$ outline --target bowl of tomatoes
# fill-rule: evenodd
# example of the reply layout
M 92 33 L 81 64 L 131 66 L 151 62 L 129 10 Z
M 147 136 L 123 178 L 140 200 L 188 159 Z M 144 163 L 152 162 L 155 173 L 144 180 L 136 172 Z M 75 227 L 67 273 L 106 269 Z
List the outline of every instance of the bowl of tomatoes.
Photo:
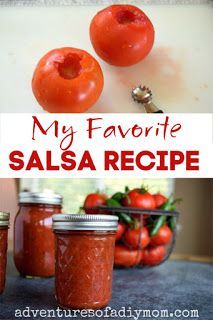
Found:
M 85 200 L 83 208 L 86 214 L 109 214 L 118 215 L 119 221 L 116 236 L 114 263 L 115 268 L 121 268 L 140 267 L 140 268 L 157 266 L 168 259 L 174 247 L 176 236 L 177 219 L 179 214 L 176 210 L 176 203 L 181 199 L 174 199 L 172 195 L 168 198 L 161 193 L 151 194 L 147 189 L 143 187 L 130 190 L 126 187 L 124 192 L 117 192 L 109 197 L 102 193 L 93 193 L 88 195 Z

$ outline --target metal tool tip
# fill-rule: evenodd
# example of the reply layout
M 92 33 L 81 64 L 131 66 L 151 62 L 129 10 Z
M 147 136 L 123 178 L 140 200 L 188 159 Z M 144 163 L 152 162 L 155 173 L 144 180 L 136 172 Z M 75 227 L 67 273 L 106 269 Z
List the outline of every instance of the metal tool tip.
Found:
M 152 100 L 152 91 L 147 87 L 143 85 L 139 85 L 133 88 L 131 93 L 133 100 L 139 103 L 146 104 L 151 102 Z

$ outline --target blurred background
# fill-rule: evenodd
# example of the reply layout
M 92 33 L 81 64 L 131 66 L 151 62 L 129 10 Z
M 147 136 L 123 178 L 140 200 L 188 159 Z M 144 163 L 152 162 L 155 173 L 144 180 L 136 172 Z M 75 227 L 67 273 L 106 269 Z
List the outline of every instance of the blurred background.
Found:
M 11 225 L 9 233 L 9 250 L 12 250 L 13 244 L 13 224 L 14 218 L 18 209 L 17 197 L 19 191 L 45 191 L 50 190 L 61 194 L 64 198 L 63 212 L 70 213 L 77 213 L 87 194 L 98 190 L 105 191 L 108 195 L 112 195 L 115 191 L 123 191 L 126 185 L 132 188 L 143 185 L 148 187 L 151 193 L 160 192 L 168 196 L 173 193 L 175 198 L 182 198 L 182 202 L 178 205 L 177 209 L 181 213 L 178 226 L 178 234 L 175 249 L 171 258 L 204 261 L 213 261 L 213 179 L 118 179 L 0 179 L 0 211 L 6 211 L 11 213 Z

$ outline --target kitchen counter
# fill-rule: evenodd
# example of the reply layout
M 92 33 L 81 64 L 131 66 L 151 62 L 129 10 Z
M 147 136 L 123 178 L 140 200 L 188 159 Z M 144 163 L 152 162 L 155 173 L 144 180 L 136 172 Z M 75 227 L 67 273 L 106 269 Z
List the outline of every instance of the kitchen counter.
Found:
M 150 269 L 123 269 L 114 271 L 113 296 L 109 307 L 118 310 L 125 307 L 127 311 L 130 306 L 133 313 L 135 309 L 152 310 L 163 310 L 168 309 L 171 314 L 175 309 L 186 310 L 184 309 L 193 310 L 198 309 L 200 319 L 205 320 L 213 319 L 213 287 L 212 283 L 213 277 L 213 267 L 209 264 L 180 261 L 168 261 L 158 267 Z M 19 308 L 22 312 L 27 306 L 34 310 L 39 309 L 50 310 L 58 308 L 53 295 L 54 285 L 54 279 L 25 279 L 18 276 L 10 255 L 8 263 L 8 271 L 6 287 L 4 293 L 0 298 L 0 319 L 28 319 L 26 312 L 24 317 L 15 317 L 15 310 Z M 141 316 L 137 319 L 156 319 L 156 317 L 143 317 Z M 127 316 L 131 314 L 126 313 L 126 317 L 119 317 L 123 319 L 135 319 Z M 163 317 L 158 319 L 176 319 L 175 317 L 170 316 L 166 318 Z M 91 319 L 105 319 L 99 315 Z M 118 319 L 118 317 L 107 317 L 107 319 Z M 34 319 L 42 319 L 45 317 L 39 316 Z M 64 317 L 57 317 L 60 319 L 68 319 L 66 316 Z M 182 316 L 177 319 L 186 319 Z M 50 319 L 58 319 L 55 316 Z M 79 315 L 76 319 L 80 319 Z

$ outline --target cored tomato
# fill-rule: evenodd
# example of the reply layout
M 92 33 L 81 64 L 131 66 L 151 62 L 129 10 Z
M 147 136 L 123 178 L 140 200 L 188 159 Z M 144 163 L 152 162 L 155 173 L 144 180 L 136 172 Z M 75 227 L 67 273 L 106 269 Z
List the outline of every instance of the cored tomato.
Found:
M 112 5 L 97 13 L 92 20 L 90 27 L 90 38 L 93 46 L 97 54 L 108 63 L 117 66 L 130 66 L 140 61 L 146 57 L 152 48 L 154 41 L 154 28 L 150 20 L 143 11 L 136 7 L 131 5 Z
M 120 223 L 119 221 L 116 234 L 116 241 L 118 241 L 123 235 L 126 229 L 126 225 L 124 223 Z
M 50 51 L 40 60 L 34 72 L 32 83 L 32 89 L 36 99 L 43 108 L 45 110 L 52 113 L 77 113 L 84 112 L 96 102 L 102 92 L 103 86 L 103 74 L 101 68 L 96 60 L 87 52 L 79 49 L 66 47 Z
M 147 248 L 143 251 L 142 264 L 150 266 L 153 266 L 158 264 L 165 258 L 166 250 L 164 246 L 158 246 L 156 247 L 151 247 Z
M 157 208 L 159 209 L 163 204 L 167 202 L 168 199 L 163 195 L 159 193 L 152 195 L 155 201 L 156 207 Z
M 96 208 L 101 205 L 105 205 L 107 199 L 107 195 L 103 194 L 96 193 L 92 193 L 88 195 L 87 196 L 84 202 L 85 213 L 88 214 L 98 214 L 99 212 L 100 211 Z
M 154 245 L 165 245 L 170 243 L 172 239 L 172 232 L 170 228 L 166 225 L 162 226 L 162 228 L 161 226 L 156 235 L 151 238 L 151 244 Z
M 124 239 L 125 243 L 126 244 L 131 248 L 138 249 L 138 248 L 142 249 L 146 247 L 149 244 L 150 240 L 148 229 L 145 227 L 141 227 L 143 228 L 133 229 L 129 228 L 124 235 Z
M 123 245 L 117 245 L 115 246 L 114 259 L 114 264 L 117 266 L 128 267 L 132 267 L 137 265 L 141 262 L 142 258 L 142 251 L 136 250 L 131 250 L 126 247 Z

